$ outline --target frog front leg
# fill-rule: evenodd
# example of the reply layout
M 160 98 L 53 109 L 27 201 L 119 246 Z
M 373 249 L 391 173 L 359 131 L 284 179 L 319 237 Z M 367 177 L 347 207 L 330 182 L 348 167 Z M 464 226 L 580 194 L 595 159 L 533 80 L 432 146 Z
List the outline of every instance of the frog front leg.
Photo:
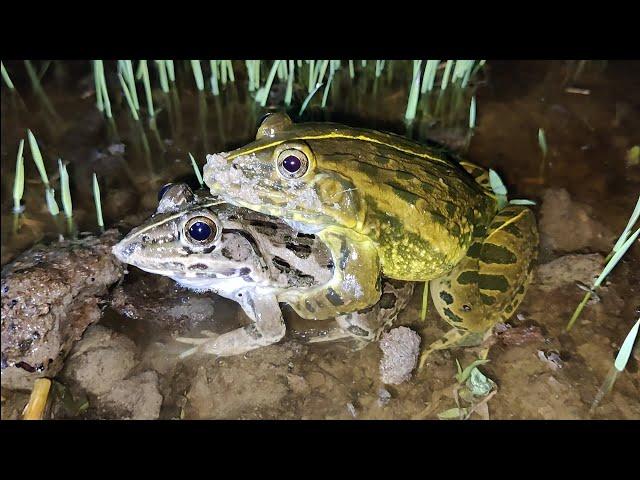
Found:
M 338 228 L 329 227 L 316 234 L 324 242 L 331 254 L 334 267 L 333 276 L 327 283 L 309 290 L 288 290 L 279 297 L 280 301 L 288 303 L 301 317 L 309 319 L 327 319 L 366 308 L 377 303 L 381 296 L 380 277 L 380 261 L 375 246 L 368 238 L 354 232 Z
M 179 357 L 184 358 L 195 353 L 204 353 L 219 356 L 231 356 L 245 353 L 251 350 L 276 343 L 283 338 L 286 328 L 275 293 L 267 289 L 244 289 L 236 293 L 233 299 L 237 301 L 251 320 L 251 324 L 217 336 L 211 335 L 207 338 L 191 338 L 179 337 L 175 340 L 185 343 L 198 345 L 182 353 Z

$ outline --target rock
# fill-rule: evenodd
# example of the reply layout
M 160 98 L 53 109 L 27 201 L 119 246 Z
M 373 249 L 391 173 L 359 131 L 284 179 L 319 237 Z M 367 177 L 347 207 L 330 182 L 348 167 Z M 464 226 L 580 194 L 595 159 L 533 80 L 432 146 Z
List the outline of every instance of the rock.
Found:
M 576 254 L 566 255 L 545 264 L 538 266 L 535 273 L 534 284 L 538 287 L 546 291 L 568 285 L 574 285 L 577 281 L 589 287 L 599 275 L 604 266 L 604 257 L 599 254 L 595 253 L 593 254 Z
M 155 329 L 166 330 L 176 334 L 187 331 L 204 323 L 217 323 L 215 319 L 219 305 L 226 305 L 225 300 L 211 293 L 197 293 L 181 287 L 168 277 L 141 272 L 130 266 L 130 272 L 127 276 L 127 281 L 115 289 L 111 298 L 111 307 L 116 311 L 129 319 L 142 322 Z M 222 307 L 223 313 L 226 307 Z
M 99 320 L 101 313 L 98 303 L 107 293 L 109 287 L 123 277 L 123 267 L 111 253 L 111 247 L 120 239 L 117 230 L 110 230 L 101 236 L 58 242 L 48 246 L 37 246 L 24 253 L 2 270 L 1 290 L 2 386 L 11 389 L 30 389 L 35 379 L 41 377 L 53 377 L 62 369 L 64 359 L 75 342 L 89 325 Z
M 90 394 L 97 396 L 108 393 L 121 380 L 131 372 L 135 365 L 136 346 L 128 337 L 101 326 L 97 325 L 88 329 L 82 340 L 76 344 L 69 357 L 62 373 L 63 377 L 69 380 Z
M 383 357 L 380 362 L 380 372 L 383 383 L 388 384 L 399 384 L 404 382 L 410 378 L 411 374 L 417 363 L 419 353 L 420 337 L 412 330 L 406 327 L 398 327 L 384 334 L 379 343 L 381 349 L 383 353 Z
M 390 392 L 384 388 L 380 388 L 378 391 L 378 405 L 382 407 L 389 403 L 392 397 Z
M 163 398 L 158 389 L 158 374 L 154 371 L 146 371 L 129 379 L 118 382 L 109 392 L 99 397 L 99 401 L 103 407 L 113 411 L 113 418 L 123 419 L 144 420 L 151 420 L 159 418 Z
M 540 213 L 539 227 L 542 247 L 561 253 L 585 250 L 608 252 L 612 247 L 615 240 L 614 234 L 605 226 L 598 221 L 592 218 L 592 207 L 572 200 L 566 189 L 547 189 L 543 195 L 543 201 Z

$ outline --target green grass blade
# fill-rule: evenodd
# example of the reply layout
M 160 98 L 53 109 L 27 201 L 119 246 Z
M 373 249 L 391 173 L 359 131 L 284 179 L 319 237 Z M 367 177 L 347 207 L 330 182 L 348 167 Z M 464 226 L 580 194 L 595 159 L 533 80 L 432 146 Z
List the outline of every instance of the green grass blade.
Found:
M 450 73 L 452 68 L 455 61 L 451 60 L 448 60 L 446 65 L 441 84 L 441 90 L 446 90 L 447 87 L 449 82 Z
M 613 248 L 613 252 L 618 251 L 627 238 L 629 233 L 636 222 L 640 216 L 640 195 L 636 204 L 636 205 L 628 222 L 622 234 L 616 243 Z
M 470 129 L 474 129 L 476 124 L 476 100 L 474 95 L 471 100 L 469 118 L 469 127 Z
M 192 70 L 197 87 L 199 91 L 203 91 L 204 87 L 204 81 L 201 68 L 200 61 L 198 60 L 190 60 Z
M 47 206 L 49 211 L 52 216 L 57 216 L 59 213 L 59 208 L 55 199 L 55 189 L 48 187 L 50 188 L 46 188 L 45 195 Z
M 14 202 L 13 213 L 19 213 L 22 211 L 21 202 L 23 196 L 24 190 L 24 161 L 23 157 L 24 139 L 21 139 L 18 150 L 16 162 L 16 170 L 14 182 L 13 193 L 13 198 Z
M 322 82 L 326 73 L 327 68 L 329 65 L 329 61 L 327 60 L 322 60 L 320 64 L 319 72 L 317 78 L 315 79 L 316 83 Z
M 189 151 L 189 156 L 195 173 L 199 183 L 202 188 L 204 185 L 203 179 L 201 175 L 200 170 L 194 158 L 190 152 Z
M 4 62 L 0 62 L 1 75 L 5 83 L 10 90 L 15 90 L 15 88 L 3 63 Z
M 95 206 L 96 208 L 97 222 L 101 230 L 104 230 L 104 223 L 102 213 L 101 201 L 99 183 L 98 185 L 97 177 L 95 173 L 93 173 L 93 193 Z
M 429 281 L 425 282 L 424 281 L 424 285 L 422 303 L 421 314 L 420 318 L 423 323 L 426 319 L 427 314 L 428 310 L 429 290 Z
M 103 107 L 104 112 L 108 118 L 112 118 L 111 106 L 104 72 L 104 66 L 102 60 L 96 60 L 97 74 L 97 81 L 100 94 L 99 94 Z M 97 97 L 99 92 L 96 92 Z
M 104 106 L 102 96 L 102 91 L 100 75 L 101 61 L 97 60 L 94 60 L 93 63 L 96 100 L 97 107 L 100 112 L 104 112 Z
M 231 60 L 227 60 L 226 63 L 228 76 L 230 82 L 235 82 L 235 77 L 233 69 L 233 63 Z
M 72 203 L 70 191 L 69 178 L 67 170 L 66 165 L 63 164 L 61 159 L 58 159 L 58 163 L 60 175 L 61 194 L 64 214 L 68 218 L 72 218 Z
M 45 187 L 49 187 L 49 182 L 47 174 L 42 155 L 35 137 L 29 128 L 27 131 L 28 139 L 32 156 L 38 170 L 43 183 Z
M 275 60 L 272 66 L 266 81 L 265 85 L 258 93 L 256 97 L 256 101 L 263 107 L 266 105 L 271 88 L 279 65 L 282 60 Z M 258 100 L 258 96 L 260 97 Z
M 329 90 L 331 86 L 334 75 L 333 73 L 330 73 L 329 76 L 327 83 L 324 90 L 323 95 L 321 106 L 323 108 L 325 108 Z
M 420 77 L 421 67 L 422 61 L 418 60 L 414 61 L 412 82 L 410 88 L 406 111 L 405 112 L 405 120 L 409 122 L 414 121 L 416 114 L 420 91 Z
M 609 274 L 629 248 L 633 242 L 637 239 L 640 234 L 640 228 L 638 228 L 622 245 L 606 264 L 602 272 L 598 277 L 591 288 L 592 290 L 587 292 L 573 314 L 565 329 L 567 332 L 571 329 L 588 301 L 591 297 L 594 290 L 599 287 L 606 277 Z
M 226 61 L 222 60 L 219 60 L 218 62 L 220 69 L 220 80 L 222 84 L 222 85 L 226 85 L 227 81 L 227 76 Z
M 614 363 L 615 368 L 620 372 L 624 371 L 630 357 L 640 326 L 640 319 L 639 319 L 632 328 L 627 335 L 619 352 Z
M 313 91 L 315 83 L 315 62 L 316 61 L 312 60 L 309 63 L 309 78 L 308 89 L 308 93 L 310 93 Z
M 301 116 L 310 101 L 315 94 L 323 85 L 322 83 L 318 84 L 317 84 L 315 88 L 308 95 L 304 100 L 298 115 Z
M 288 72 L 287 85 L 284 102 L 287 107 L 290 106 L 292 98 L 293 90 L 293 85 L 295 73 L 295 64 L 293 60 L 289 60 L 289 67 Z
M 119 72 L 118 77 L 120 82 L 129 108 L 133 117 L 137 121 L 139 121 L 139 117 L 136 109 L 131 95 L 128 87 L 122 75 Z
M 165 60 L 165 63 L 169 80 L 173 83 L 175 82 L 175 72 L 173 60 Z
M 353 80 L 355 77 L 355 71 L 353 59 L 348 61 L 349 66 L 349 70 L 350 78 Z
M 167 73 L 166 66 L 166 61 L 162 60 L 156 60 L 156 62 L 158 69 L 161 88 L 164 93 L 169 93 L 169 86 Z
M 546 157 L 548 152 L 548 148 L 547 144 L 546 137 L 544 130 L 541 128 L 539 128 L 538 133 L 538 142 L 544 158 L 545 157 Z
M 141 60 L 142 68 L 142 79 L 145 91 L 146 99 L 147 101 L 148 115 L 153 118 L 155 113 L 154 110 L 153 101 L 150 83 L 149 73 L 147 64 L 147 60 Z
M 218 74 L 218 61 L 214 60 L 210 60 L 211 78 L 210 80 L 212 92 L 215 96 L 219 95 Z
M 609 261 L 598 278 L 595 280 L 593 287 L 594 289 L 600 286 L 606 277 L 617 264 L 621 258 L 626 252 L 634 241 L 637 239 L 640 234 L 640 228 L 638 228 L 622 245 L 619 249 Z
M 421 93 L 425 93 L 432 90 L 436 78 L 437 70 L 440 60 L 428 60 L 426 63 L 421 89 Z
M 134 104 L 136 110 L 140 110 L 139 100 L 138 100 L 135 77 L 133 70 L 133 61 L 129 60 L 124 61 L 124 73 L 125 71 L 124 78 L 128 81 L 129 92 L 133 101 L 133 106 Z

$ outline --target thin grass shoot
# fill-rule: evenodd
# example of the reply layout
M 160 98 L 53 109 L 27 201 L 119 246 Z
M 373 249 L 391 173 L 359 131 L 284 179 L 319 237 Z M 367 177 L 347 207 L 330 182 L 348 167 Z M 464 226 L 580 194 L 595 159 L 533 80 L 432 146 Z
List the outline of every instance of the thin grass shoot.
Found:
M 204 91 L 204 80 L 202 72 L 201 65 L 199 60 L 190 60 L 192 70 L 197 87 L 199 91 Z
M 18 150 L 16 161 L 16 171 L 14 180 L 13 195 L 14 204 L 13 208 L 13 212 L 17 214 L 22 212 L 23 208 L 21 205 L 21 201 L 23 196 L 25 179 L 24 174 L 24 161 L 23 157 L 24 139 L 21 139 Z
M 63 210 L 66 218 L 72 218 L 72 203 L 70 191 L 69 178 L 68 172 L 65 164 L 63 164 L 61 159 L 58 159 L 58 163 L 60 175 L 60 182 Z
M 103 219 L 101 202 L 100 189 L 96 174 L 94 171 L 93 176 L 93 193 L 94 201 L 96 209 L 97 222 L 100 229 L 104 232 L 104 223 Z
M 2 77 L 5 83 L 10 90 L 15 90 L 15 86 L 11 80 L 9 75 L 3 63 L 4 62 L 0 62 L 0 69 Z
M 204 184 L 202 176 L 200 172 L 200 170 L 194 158 L 190 152 L 189 151 L 189 155 L 193 169 L 195 173 L 199 183 L 201 187 L 204 187 Z

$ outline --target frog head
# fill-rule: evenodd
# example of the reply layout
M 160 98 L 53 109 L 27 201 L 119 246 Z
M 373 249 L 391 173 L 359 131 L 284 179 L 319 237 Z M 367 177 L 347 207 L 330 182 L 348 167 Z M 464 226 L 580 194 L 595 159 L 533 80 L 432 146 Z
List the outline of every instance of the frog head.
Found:
M 349 168 L 340 169 L 340 153 L 335 151 L 335 138 L 331 138 L 331 132 L 340 129 L 334 124 L 304 124 L 294 125 L 286 114 L 274 113 L 267 116 L 259 126 L 255 142 L 234 151 L 208 155 L 203 177 L 213 193 L 236 205 L 281 218 L 309 233 L 335 224 L 354 229 L 364 221 L 363 196 L 361 187 L 356 184 Z M 348 148 L 346 139 L 343 146 L 344 151 L 355 152 L 356 148 Z
M 160 192 L 160 201 L 156 212 L 146 222 L 134 229 L 112 249 L 113 253 L 120 261 L 137 267 L 145 271 L 170 277 L 183 286 L 197 290 L 217 290 L 221 288 L 238 288 L 246 283 L 250 283 L 252 273 L 262 271 L 262 266 L 251 242 L 237 231 L 225 228 L 226 218 L 234 213 L 236 208 L 208 195 L 201 196 L 193 193 L 185 183 L 165 186 Z

